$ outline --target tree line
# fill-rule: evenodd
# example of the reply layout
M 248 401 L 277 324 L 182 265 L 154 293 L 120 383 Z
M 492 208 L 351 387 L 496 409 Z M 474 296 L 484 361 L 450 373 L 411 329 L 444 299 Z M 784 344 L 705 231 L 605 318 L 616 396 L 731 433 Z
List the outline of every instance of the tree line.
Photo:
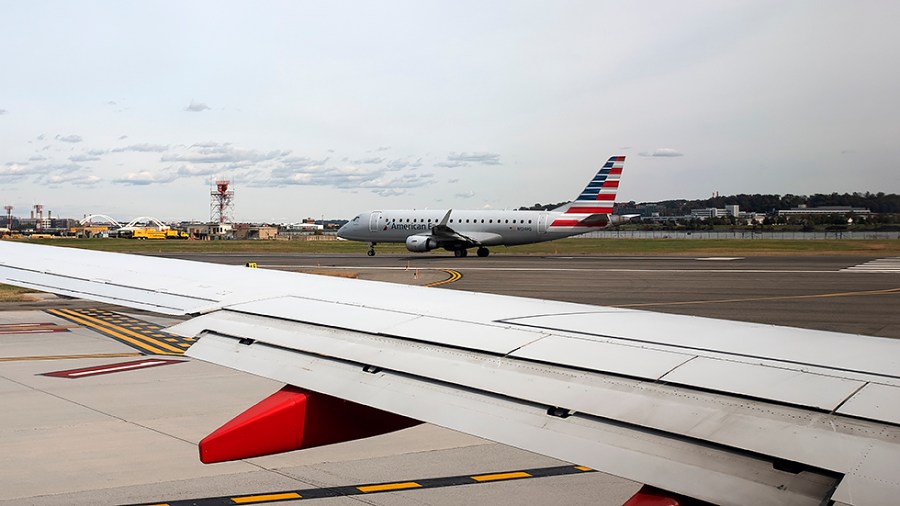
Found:
M 638 203 L 634 201 L 616 204 L 616 209 L 655 206 L 660 215 L 677 216 L 689 215 L 692 209 L 705 208 L 723 208 L 727 205 L 738 205 L 741 211 L 775 214 L 779 210 L 787 210 L 805 205 L 809 207 L 846 206 L 869 209 L 872 213 L 895 214 L 900 213 L 900 195 L 892 193 L 853 192 L 841 194 L 835 193 L 827 194 L 799 195 L 787 194 L 783 195 L 771 194 L 743 194 L 724 196 L 717 196 L 706 199 L 679 199 Z M 522 210 L 551 210 L 568 202 L 562 202 L 553 204 L 537 204 L 518 208 Z

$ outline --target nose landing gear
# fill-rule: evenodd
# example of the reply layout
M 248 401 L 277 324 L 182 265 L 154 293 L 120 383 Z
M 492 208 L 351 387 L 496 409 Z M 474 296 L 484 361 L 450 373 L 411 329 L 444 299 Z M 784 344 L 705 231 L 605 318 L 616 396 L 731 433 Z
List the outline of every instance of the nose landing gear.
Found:
M 375 256 L 375 251 L 374 246 L 375 248 L 376 243 L 372 242 L 368 244 L 370 248 L 367 252 L 367 255 L 371 257 L 371 256 Z

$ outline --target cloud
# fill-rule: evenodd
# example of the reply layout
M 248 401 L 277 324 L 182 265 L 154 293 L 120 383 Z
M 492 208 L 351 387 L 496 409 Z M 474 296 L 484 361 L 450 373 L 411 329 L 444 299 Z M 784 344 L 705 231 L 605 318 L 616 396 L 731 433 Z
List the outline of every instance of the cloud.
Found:
M 189 106 L 184 109 L 185 111 L 194 112 L 202 112 L 211 108 L 205 104 L 200 102 L 196 102 L 196 101 L 192 99 Z
M 448 156 L 446 162 L 441 162 L 435 165 L 446 167 L 456 167 L 468 165 L 470 163 L 476 163 L 484 165 L 500 165 L 500 155 L 495 153 L 483 152 L 478 152 L 468 153 L 464 152 L 460 153 L 451 152 Z
M 0 181 L 9 182 L 22 180 L 34 173 L 25 165 L 14 163 L 8 163 L 6 166 L 0 167 Z
M 101 178 L 93 175 L 85 174 L 63 174 L 57 175 L 48 176 L 43 179 L 43 183 L 50 186 L 73 185 L 85 187 L 90 186 L 94 186 L 101 181 Z
M 3 115 L 7 113 L 7 110 L 3 109 L 0 109 L 0 115 Z
M 126 185 L 141 186 L 156 184 L 163 184 L 171 182 L 175 180 L 177 176 L 174 172 L 168 171 L 153 172 L 149 171 L 140 171 L 126 174 L 123 178 L 113 179 L 113 183 Z
M 387 168 L 394 170 L 399 170 L 409 168 L 417 168 L 422 166 L 422 160 L 423 159 L 419 158 L 414 161 L 411 161 L 407 158 L 401 158 L 390 161 L 387 165 Z
M 385 162 L 385 159 L 380 157 L 369 157 L 371 158 L 366 158 L 352 161 L 357 164 L 380 164 Z
M 142 143 L 138 144 L 134 144 L 127 146 L 113 149 L 112 152 L 164 152 L 169 149 L 169 145 L 163 145 L 147 143 Z
M 73 143 L 78 143 L 83 141 L 82 137 L 78 135 L 67 135 L 66 136 L 56 135 L 55 139 L 62 142 Z M 39 139 L 43 137 L 44 136 L 39 136 Z
M 44 161 L 48 159 L 44 156 L 36 155 L 31 157 L 27 160 L 30 162 L 39 161 Z
M 180 166 L 176 169 L 170 168 L 167 170 L 173 170 L 178 176 L 185 177 L 205 176 L 212 175 L 220 172 L 219 168 L 215 166 L 201 166 L 199 167 L 192 164 L 185 164 Z
M 452 184 L 459 182 L 459 178 L 452 178 L 447 180 L 447 183 Z
M 382 197 L 390 197 L 399 196 L 407 193 L 406 189 L 387 188 L 382 189 L 377 189 L 372 191 Z
M 160 161 L 167 162 L 183 162 L 199 164 L 230 163 L 239 166 L 275 161 L 286 157 L 292 152 L 288 150 L 275 150 L 264 152 L 236 147 L 229 144 L 206 143 L 189 146 L 187 153 L 174 153 L 163 155 Z
M 122 136 L 118 137 L 118 140 L 123 140 L 128 138 L 128 135 L 120 135 Z
M 650 152 L 643 152 L 639 153 L 640 156 L 645 157 L 677 157 L 684 156 L 683 153 L 671 148 L 658 148 Z
M 455 197 L 463 199 L 468 199 L 472 198 L 476 195 L 474 191 L 466 191 L 468 192 L 464 192 L 455 194 Z
M 69 160 L 73 162 L 80 162 L 97 161 L 102 159 L 98 156 L 85 153 L 83 154 L 77 154 L 69 157 Z
M 391 146 L 379 146 L 373 151 L 378 152 L 382 152 L 387 151 L 391 149 Z

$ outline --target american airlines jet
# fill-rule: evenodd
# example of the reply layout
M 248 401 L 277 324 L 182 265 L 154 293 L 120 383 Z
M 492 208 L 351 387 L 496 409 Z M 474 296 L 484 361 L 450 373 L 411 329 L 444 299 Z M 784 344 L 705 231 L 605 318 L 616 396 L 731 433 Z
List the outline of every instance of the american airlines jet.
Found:
M 468 248 L 477 248 L 477 255 L 481 257 L 489 256 L 489 246 L 509 246 L 548 241 L 577 235 L 596 230 L 624 221 L 633 216 L 612 216 L 615 197 L 625 160 L 625 156 L 614 156 L 600 169 L 574 201 L 551 211 L 503 210 L 407 210 L 369 211 L 358 215 L 340 229 L 337 234 L 342 239 L 369 242 L 368 256 L 374 256 L 376 243 L 404 243 L 410 252 L 425 252 L 438 248 L 454 252 L 456 257 L 466 257 Z

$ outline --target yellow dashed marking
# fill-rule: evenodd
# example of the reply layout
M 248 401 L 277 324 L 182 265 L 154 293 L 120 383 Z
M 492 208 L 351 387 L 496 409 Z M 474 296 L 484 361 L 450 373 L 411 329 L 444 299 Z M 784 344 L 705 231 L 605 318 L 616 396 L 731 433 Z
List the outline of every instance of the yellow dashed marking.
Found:
M 531 475 L 527 473 L 523 472 L 513 472 L 509 473 L 505 473 L 482 475 L 476 476 L 472 476 L 472 479 L 479 482 L 513 479 L 531 477 Z
M 412 482 L 403 482 L 401 483 L 395 483 L 379 485 L 363 486 L 356 487 L 359 491 L 366 493 L 372 492 L 387 491 L 415 488 L 421 487 L 420 483 Z
M 286 493 L 262 495 L 247 496 L 231 498 L 232 501 L 237 504 L 246 504 L 264 502 L 277 501 L 291 499 L 301 499 L 301 494 L 290 492 L 292 493 Z

